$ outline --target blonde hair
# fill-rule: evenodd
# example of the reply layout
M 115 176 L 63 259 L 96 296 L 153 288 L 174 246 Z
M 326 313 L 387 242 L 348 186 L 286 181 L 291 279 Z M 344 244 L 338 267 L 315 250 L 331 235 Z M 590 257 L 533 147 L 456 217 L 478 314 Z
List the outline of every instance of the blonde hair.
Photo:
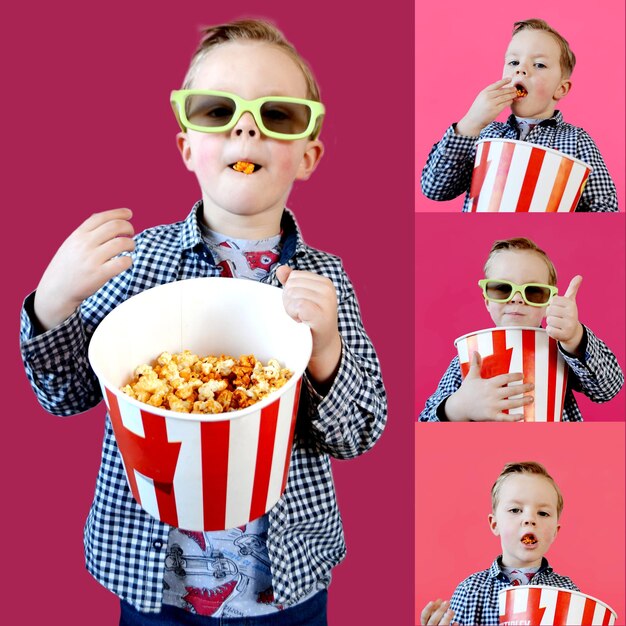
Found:
M 505 240 L 496 240 L 493 244 L 483 269 L 486 277 L 491 263 L 495 255 L 499 252 L 505 250 L 524 250 L 534 252 L 541 256 L 548 268 L 549 276 L 549 284 L 555 286 L 557 282 L 557 274 L 554 266 L 548 255 L 531 240 L 527 238 L 519 237 L 521 238 L 513 238 Z
M 569 78 L 573 72 L 576 62 L 576 57 L 571 49 L 567 40 L 543 20 L 539 19 L 529 19 L 527 20 L 515 22 L 512 35 L 514 36 L 522 30 L 539 30 L 544 31 L 552 35 L 557 42 L 561 50 L 560 63 L 563 78 Z
M 183 82 L 183 89 L 189 89 L 195 77 L 198 66 L 211 49 L 225 43 L 239 41 L 249 41 L 262 42 L 273 45 L 287 53 L 294 61 L 303 73 L 307 86 L 307 98 L 316 101 L 320 102 L 320 91 L 317 83 L 310 68 L 291 43 L 287 41 L 281 31 L 268 21 L 255 19 L 244 19 L 205 28 L 201 31 L 202 38 L 191 60 L 189 68 Z
M 499 498 L 500 490 L 506 478 L 513 474 L 529 474 L 541 476 L 548 480 L 556 491 L 557 497 L 557 519 L 561 514 L 563 509 L 564 503 L 563 497 L 559 488 L 544 466 L 536 462 L 518 462 L 506 464 L 502 471 L 496 480 L 491 490 L 492 508 L 493 512 L 495 512 L 499 502 Z

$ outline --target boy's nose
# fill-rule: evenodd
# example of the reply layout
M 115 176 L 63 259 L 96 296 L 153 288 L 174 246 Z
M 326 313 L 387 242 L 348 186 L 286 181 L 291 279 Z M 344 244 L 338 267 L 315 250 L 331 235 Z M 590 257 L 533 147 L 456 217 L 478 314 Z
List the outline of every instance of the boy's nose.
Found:
M 522 296 L 519 290 L 514 293 L 512 298 L 511 301 L 515 303 L 520 303 L 518 304 L 524 303 Z
M 236 136 L 246 136 L 254 137 L 259 134 L 259 130 L 255 122 L 254 118 L 250 112 L 244 112 L 241 116 L 235 125 L 233 131 Z

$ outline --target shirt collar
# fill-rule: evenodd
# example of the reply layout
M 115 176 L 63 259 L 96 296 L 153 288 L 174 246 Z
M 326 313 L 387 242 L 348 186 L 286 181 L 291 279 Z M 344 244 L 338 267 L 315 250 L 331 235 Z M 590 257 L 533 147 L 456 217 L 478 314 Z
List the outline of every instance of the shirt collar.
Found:
M 502 555 L 499 555 L 494 561 L 489 569 L 489 573 L 490 577 L 499 579 L 508 582 L 508 578 L 502 569 Z M 552 571 L 552 569 L 549 564 L 546 558 L 542 556 L 542 561 L 540 566 L 535 575 L 542 573 L 548 573 Z
M 563 123 L 563 116 L 559 110 L 555 110 L 555 111 L 552 117 L 544 120 L 539 123 L 538 126 L 543 127 L 555 127 Z M 515 115 L 511 114 L 507 120 L 507 124 L 512 128 L 517 130 L 517 124 Z
M 281 231 L 283 232 L 282 249 L 280 263 L 285 263 L 295 256 L 299 256 L 304 253 L 305 244 L 294 215 L 289 209 L 285 208 L 281 220 Z M 200 221 L 204 203 L 200 200 L 194 204 L 188 217 L 183 221 L 181 231 L 181 249 L 186 250 L 196 249 L 199 246 L 204 246 L 200 225 Z

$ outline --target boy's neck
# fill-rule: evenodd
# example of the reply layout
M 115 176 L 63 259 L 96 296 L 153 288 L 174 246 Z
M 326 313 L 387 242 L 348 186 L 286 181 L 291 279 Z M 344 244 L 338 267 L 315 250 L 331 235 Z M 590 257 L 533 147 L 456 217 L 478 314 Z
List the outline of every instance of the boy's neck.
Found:
M 274 236 L 280 233 L 280 227 L 282 211 L 278 212 L 265 213 L 257 215 L 239 215 L 221 211 L 210 210 L 205 206 L 202 213 L 202 221 L 210 230 L 234 239 L 259 240 Z

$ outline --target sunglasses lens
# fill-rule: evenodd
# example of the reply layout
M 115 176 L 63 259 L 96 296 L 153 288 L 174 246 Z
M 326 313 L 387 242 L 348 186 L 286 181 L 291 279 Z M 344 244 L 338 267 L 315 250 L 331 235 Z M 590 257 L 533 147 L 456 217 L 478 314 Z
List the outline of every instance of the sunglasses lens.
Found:
M 312 113 L 311 109 L 307 104 L 275 101 L 266 101 L 261 107 L 261 116 L 263 123 L 268 130 L 285 135 L 294 135 L 304 132 L 308 128 Z
M 536 304 L 546 304 L 550 299 L 550 290 L 546 287 L 535 285 L 530 285 L 525 288 L 525 296 L 527 301 Z
M 491 281 L 485 284 L 485 291 L 488 299 L 495 301 L 504 301 L 508 299 L 511 294 L 512 290 L 512 286 L 506 283 L 495 281 Z
M 190 123 L 198 126 L 205 127 L 219 128 L 225 126 L 231 121 L 236 109 L 236 105 L 234 101 L 226 96 L 208 95 L 188 95 L 185 101 L 185 111 L 187 119 Z

